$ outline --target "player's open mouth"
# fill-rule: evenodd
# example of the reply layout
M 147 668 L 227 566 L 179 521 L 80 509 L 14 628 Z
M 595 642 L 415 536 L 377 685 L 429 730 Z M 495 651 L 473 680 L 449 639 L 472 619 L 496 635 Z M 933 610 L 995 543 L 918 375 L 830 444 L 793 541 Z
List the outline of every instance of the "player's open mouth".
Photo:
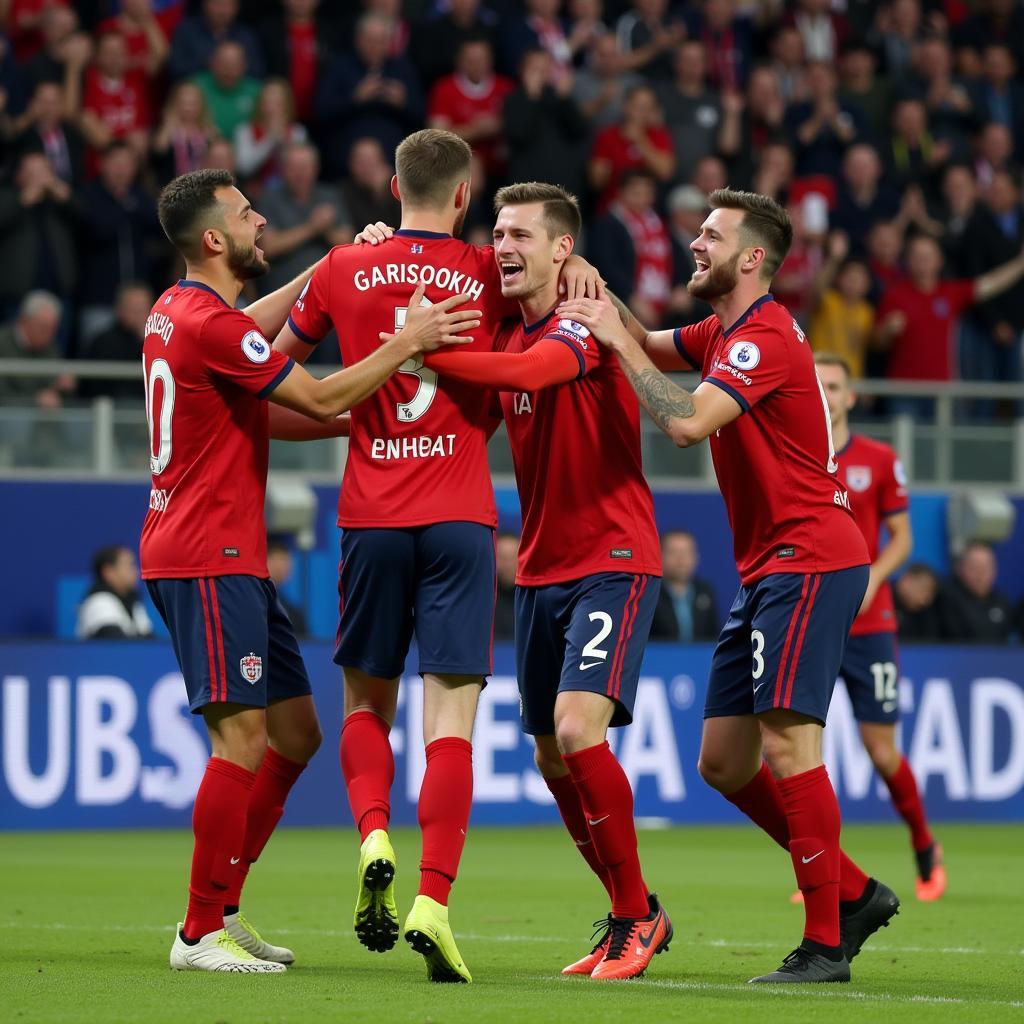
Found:
M 708 270 L 710 266 L 709 262 L 699 257 L 695 257 L 694 261 L 695 265 L 695 269 L 697 273 Z
M 522 273 L 524 269 L 523 265 L 516 263 L 502 261 L 499 266 L 503 281 L 507 282 L 515 279 L 518 275 Z

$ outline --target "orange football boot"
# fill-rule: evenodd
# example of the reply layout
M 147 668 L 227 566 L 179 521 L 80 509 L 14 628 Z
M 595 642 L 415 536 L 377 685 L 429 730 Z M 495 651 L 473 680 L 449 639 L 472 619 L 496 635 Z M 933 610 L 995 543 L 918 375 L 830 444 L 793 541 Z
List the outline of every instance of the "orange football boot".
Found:
M 650 912 L 645 918 L 636 919 L 611 917 L 608 949 L 603 958 L 594 968 L 591 977 L 596 980 L 623 980 L 639 977 L 644 973 L 655 955 L 668 949 L 674 933 L 670 920 L 659 903 L 656 895 L 652 893 L 648 897 Z
M 592 939 L 597 939 L 597 943 L 589 953 L 581 959 L 563 968 L 560 974 L 567 975 L 591 975 L 594 969 L 604 957 L 609 945 L 612 928 L 612 916 L 610 914 L 594 923 L 595 930 Z
M 943 861 L 943 851 L 941 845 L 934 842 L 926 851 L 922 851 L 916 854 L 920 872 L 915 884 L 917 900 L 925 902 L 937 901 L 946 891 L 947 883 L 946 870 Z

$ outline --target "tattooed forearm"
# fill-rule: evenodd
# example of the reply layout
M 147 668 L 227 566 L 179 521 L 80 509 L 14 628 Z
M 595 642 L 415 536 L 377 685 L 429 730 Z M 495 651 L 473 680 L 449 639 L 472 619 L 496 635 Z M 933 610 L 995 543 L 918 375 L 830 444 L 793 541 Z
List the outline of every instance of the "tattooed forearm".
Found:
M 624 327 L 629 328 L 632 318 L 632 314 L 624 302 L 615 295 L 609 291 L 608 294 L 610 300 L 618 312 L 621 321 Z
M 623 362 L 623 367 L 631 384 L 641 403 L 660 428 L 668 434 L 671 430 L 672 419 L 686 419 L 694 416 L 695 408 L 692 395 L 673 383 L 654 367 L 636 369 Z

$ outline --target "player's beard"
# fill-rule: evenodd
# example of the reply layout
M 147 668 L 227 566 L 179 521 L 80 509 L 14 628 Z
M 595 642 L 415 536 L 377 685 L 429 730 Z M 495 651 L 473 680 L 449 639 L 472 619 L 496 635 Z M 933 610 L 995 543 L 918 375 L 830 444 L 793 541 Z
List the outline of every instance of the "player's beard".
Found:
M 269 271 L 269 263 L 257 254 L 255 244 L 243 245 L 237 243 L 230 236 L 226 236 L 228 265 L 236 279 L 244 281 L 260 277 Z
M 710 268 L 705 279 L 699 283 L 692 279 L 687 285 L 687 290 L 693 297 L 709 301 L 716 299 L 729 293 L 736 288 L 738 280 L 737 268 L 741 253 L 737 253 L 733 259 L 729 261 Z

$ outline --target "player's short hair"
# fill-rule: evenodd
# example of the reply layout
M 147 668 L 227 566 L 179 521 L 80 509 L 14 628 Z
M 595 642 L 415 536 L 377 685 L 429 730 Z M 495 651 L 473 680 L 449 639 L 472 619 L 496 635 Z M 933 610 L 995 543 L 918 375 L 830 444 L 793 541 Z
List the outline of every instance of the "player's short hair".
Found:
M 108 545 L 95 552 L 92 559 L 92 568 L 95 581 L 102 581 L 104 570 L 112 567 L 117 564 L 124 552 L 130 550 L 123 545 Z
M 844 371 L 848 383 L 853 377 L 852 369 L 848 361 L 842 356 L 836 353 L 830 352 L 817 352 L 814 356 L 815 365 L 838 366 Z
M 765 249 L 762 277 L 769 280 L 775 275 L 785 258 L 792 243 L 793 233 L 792 224 L 784 208 L 773 199 L 767 196 L 751 192 L 722 188 L 713 191 L 709 196 L 709 204 L 712 209 L 735 209 L 743 212 L 740 230 L 746 240 L 754 241 Z
M 578 198 L 560 186 L 542 182 L 527 182 L 501 187 L 495 195 L 494 204 L 495 214 L 499 213 L 503 207 L 539 203 L 543 204 L 543 214 L 542 219 L 550 237 L 554 238 L 563 234 L 570 234 L 574 240 L 579 238 L 582 221 Z
M 697 540 L 695 534 L 690 530 L 680 527 L 665 529 L 660 535 L 660 541 L 662 548 L 672 538 L 680 537 L 688 539 L 693 542 L 694 546 L 697 547 Z
M 229 171 L 219 168 L 210 168 L 189 172 L 174 179 L 161 191 L 158 204 L 158 216 L 165 234 L 169 240 L 187 260 L 197 258 L 200 253 L 199 240 L 206 225 L 220 220 L 220 204 L 215 194 L 217 189 L 236 185 L 234 177 Z
M 470 179 L 472 152 L 470 146 L 458 136 L 446 130 L 427 128 L 409 135 L 398 146 L 395 153 L 395 168 L 402 200 L 416 207 L 442 209 L 448 204 L 458 184 Z

